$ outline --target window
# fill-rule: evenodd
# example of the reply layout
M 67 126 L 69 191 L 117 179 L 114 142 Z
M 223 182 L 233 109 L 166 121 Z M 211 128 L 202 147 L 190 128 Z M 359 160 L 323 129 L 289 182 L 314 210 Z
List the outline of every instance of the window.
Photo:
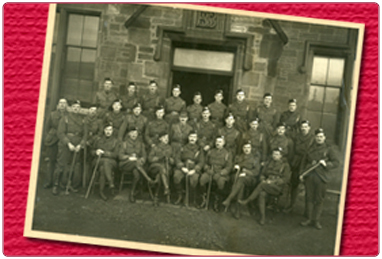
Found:
M 311 122 L 313 129 L 321 127 L 325 129 L 328 141 L 334 143 L 338 142 L 337 132 L 339 120 L 339 103 L 341 96 L 342 89 L 344 84 L 343 82 L 345 65 L 345 59 L 343 58 L 319 56 L 314 56 L 312 70 L 307 107 L 308 108 L 307 117 Z
M 64 65 L 61 84 L 61 95 L 69 99 L 78 99 L 84 102 L 92 103 L 92 98 L 94 95 L 93 91 L 95 91 L 94 78 L 96 55 L 96 50 L 98 38 L 99 22 L 99 17 L 95 16 L 75 14 L 68 14 L 68 20 L 66 37 L 64 49 L 65 50 Z

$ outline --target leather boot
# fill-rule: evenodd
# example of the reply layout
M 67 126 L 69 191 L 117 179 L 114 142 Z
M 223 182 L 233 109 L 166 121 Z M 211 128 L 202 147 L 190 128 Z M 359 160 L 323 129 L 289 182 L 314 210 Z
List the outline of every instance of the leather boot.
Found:
M 220 199 L 221 201 L 220 196 L 219 194 L 215 194 L 214 204 L 213 208 L 215 212 L 219 212 L 220 210 Z
M 135 203 L 136 201 L 135 196 L 135 192 L 136 186 L 138 181 L 135 178 L 133 181 L 131 192 L 130 190 L 129 200 L 131 203 Z
M 300 223 L 300 225 L 305 227 L 311 225 L 312 223 L 312 217 L 314 205 L 312 202 L 307 202 L 306 205 L 306 210 L 308 219 L 307 220 Z
M 266 208 L 265 209 L 266 205 L 266 201 L 265 196 L 260 194 L 258 200 L 258 204 L 261 218 L 260 219 L 259 223 L 262 227 L 265 223 L 265 216 L 266 210 L 265 212 Z
M 102 175 L 101 175 L 99 179 L 99 194 L 102 200 L 107 201 L 107 197 L 105 195 L 103 191 L 104 191 L 105 185 L 105 179 L 103 175 Z M 101 173 L 102 174 L 102 171 Z
M 53 174 L 53 182 L 54 184 L 52 190 L 52 194 L 54 195 L 58 195 L 59 193 L 59 187 L 58 189 L 60 175 L 60 171 L 57 169 L 56 169 Z
M 323 207 L 323 203 L 319 203 L 315 205 L 314 212 L 315 216 L 314 214 L 314 218 L 315 224 L 314 225 L 316 229 L 321 230 L 322 228 L 322 227 L 319 221 L 320 217 L 322 213 Z
M 177 193 L 178 197 L 174 204 L 177 205 L 178 205 L 182 202 L 183 198 L 181 183 L 177 183 L 179 184 L 175 184 L 175 189 Z

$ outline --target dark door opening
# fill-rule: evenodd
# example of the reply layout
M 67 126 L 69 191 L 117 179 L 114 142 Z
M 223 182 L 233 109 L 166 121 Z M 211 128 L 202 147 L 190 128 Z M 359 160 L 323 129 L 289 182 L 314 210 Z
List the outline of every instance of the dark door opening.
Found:
M 181 89 L 181 97 L 185 100 L 187 105 L 193 104 L 193 97 L 194 93 L 198 91 L 201 92 L 203 100 L 202 101 L 202 105 L 205 106 L 213 102 L 214 98 L 215 91 L 220 89 L 224 91 L 224 96 L 223 103 L 228 105 L 232 81 L 232 77 L 230 76 L 215 75 L 209 74 L 189 72 L 179 71 L 173 71 L 173 84 L 180 84 L 182 88 Z

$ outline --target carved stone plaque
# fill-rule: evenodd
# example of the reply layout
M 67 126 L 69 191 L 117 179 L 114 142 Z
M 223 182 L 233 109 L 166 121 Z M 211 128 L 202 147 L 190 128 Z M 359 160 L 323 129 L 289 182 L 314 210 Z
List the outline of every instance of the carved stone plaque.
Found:
M 213 29 L 216 28 L 217 24 L 217 16 L 215 13 L 209 12 L 197 12 L 196 23 L 196 27 Z

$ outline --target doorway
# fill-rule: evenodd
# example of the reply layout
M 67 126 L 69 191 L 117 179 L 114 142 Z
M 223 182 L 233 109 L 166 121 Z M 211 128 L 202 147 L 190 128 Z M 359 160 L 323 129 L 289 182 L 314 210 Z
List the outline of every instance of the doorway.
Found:
M 206 106 L 214 101 L 214 95 L 217 90 L 223 90 L 224 95 L 223 104 L 224 102 L 227 106 L 231 95 L 230 91 L 232 83 L 232 76 L 221 75 L 217 75 L 204 73 L 191 72 L 179 71 L 173 71 L 173 76 L 172 80 L 173 84 L 180 84 L 182 88 L 181 89 L 181 96 L 186 102 L 187 106 L 193 104 L 193 96 L 195 92 L 200 92 L 202 95 L 202 105 Z

